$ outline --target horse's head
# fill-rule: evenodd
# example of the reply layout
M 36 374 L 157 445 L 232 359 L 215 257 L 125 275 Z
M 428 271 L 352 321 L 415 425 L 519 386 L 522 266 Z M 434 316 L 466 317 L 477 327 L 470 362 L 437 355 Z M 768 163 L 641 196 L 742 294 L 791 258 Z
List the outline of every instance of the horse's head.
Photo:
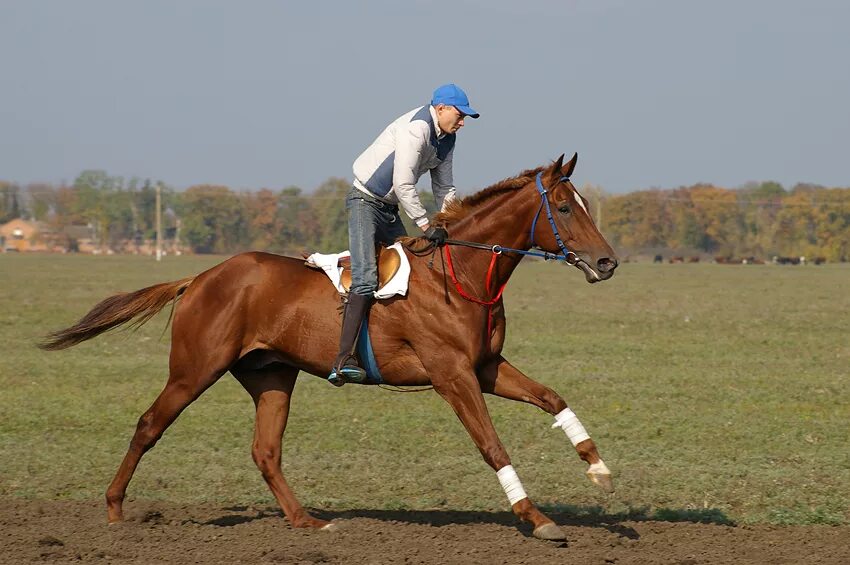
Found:
M 541 205 L 532 227 L 532 244 L 552 253 L 566 253 L 569 262 L 582 270 L 588 282 L 593 283 L 608 279 L 613 275 L 618 263 L 615 253 L 597 228 L 589 212 L 588 203 L 578 192 L 569 179 L 577 162 L 577 153 L 567 163 L 563 163 L 564 155 L 560 156 L 550 167 L 544 169 L 537 178 L 534 183 L 541 198 Z

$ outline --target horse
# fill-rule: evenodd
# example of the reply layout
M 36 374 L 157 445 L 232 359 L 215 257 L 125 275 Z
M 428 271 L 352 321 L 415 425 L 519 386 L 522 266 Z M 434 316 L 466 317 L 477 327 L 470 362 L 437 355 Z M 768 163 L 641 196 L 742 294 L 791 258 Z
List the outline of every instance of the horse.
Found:
M 587 467 L 586 476 L 605 490 L 613 492 L 612 476 L 586 430 L 561 396 L 522 373 L 501 355 L 506 329 L 502 291 L 524 255 L 537 255 L 579 268 L 590 284 L 611 278 L 618 264 L 617 256 L 592 221 L 587 202 L 569 181 L 578 157 L 576 153 L 566 164 L 562 155 L 549 165 L 531 169 L 448 205 L 432 222 L 444 226 L 453 239 L 438 249 L 421 237 L 402 240 L 411 265 L 408 295 L 375 302 L 368 319 L 369 338 L 384 383 L 397 386 L 431 386 L 455 412 L 488 465 L 496 472 L 516 517 L 532 524 L 535 538 L 564 540 L 564 532 L 529 500 L 489 417 L 483 393 L 531 404 L 556 417 L 553 427 L 561 427 Z M 304 266 L 303 259 L 260 252 L 247 252 L 233 256 L 199 275 L 105 298 L 73 326 L 49 334 L 40 345 L 45 350 L 65 349 L 123 324 L 141 325 L 172 302 L 169 372 L 165 386 L 148 410 L 141 415 L 126 454 L 105 494 L 108 523 L 122 522 L 125 493 L 138 463 L 185 408 L 228 371 L 245 388 L 256 406 L 252 458 L 292 527 L 335 529 L 335 523 L 312 516 L 300 505 L 281 472 L 281 444 L 296 380 L 300 372 L 323 377 L 331 371 L 340 330 L 340 294 L 322 272 Z

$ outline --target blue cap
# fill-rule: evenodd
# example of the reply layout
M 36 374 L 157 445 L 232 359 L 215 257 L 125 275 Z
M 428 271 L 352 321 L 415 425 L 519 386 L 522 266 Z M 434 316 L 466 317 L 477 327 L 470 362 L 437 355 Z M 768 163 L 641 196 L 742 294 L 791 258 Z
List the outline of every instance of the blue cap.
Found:
M 470 107 L 468 98 L 466 94 L 461 88 L 454 84 L 447 84 L 437 88 L 433 94 L 431 105 L 435 106 L 441 104 L 455 107 L 466 116 L 473 118 L 478 118 L 480 114 Z

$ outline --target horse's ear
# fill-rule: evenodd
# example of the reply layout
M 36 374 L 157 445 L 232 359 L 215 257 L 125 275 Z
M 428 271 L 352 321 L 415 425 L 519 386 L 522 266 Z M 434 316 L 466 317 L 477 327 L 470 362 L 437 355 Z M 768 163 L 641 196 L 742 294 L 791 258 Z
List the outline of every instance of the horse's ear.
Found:
M 545 173 L 550 180 L 550 185 L 552 181 L 557 182 L 560 178 L 562 176 L 561 172 L 563 165 L 563 160 L 566 154 L 562 154 Z
M 572 174 L 577 163 L 578 156 L 575 152 L 573 156 L 566 164 L 562 166 L 561 171 L 561 175 L 565 177 L 571 177 Z
M 565 154 L 561 154 L 555 162 L 554 166 L 553 167 L 556 172 L 561 170 L 561 169 L 563 165 L 563 160 L 565 156 Z

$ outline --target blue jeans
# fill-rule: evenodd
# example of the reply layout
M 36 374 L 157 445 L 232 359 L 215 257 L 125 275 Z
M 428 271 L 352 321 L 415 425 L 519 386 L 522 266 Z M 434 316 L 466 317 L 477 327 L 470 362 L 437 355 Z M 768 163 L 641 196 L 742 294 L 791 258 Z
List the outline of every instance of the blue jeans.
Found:
M 378 288 L 376 244 L 391 245 L 398 237 L 408 235 L 401 221 L 397 206 L 384 202 L 353 187 L 346 194 L 346 208 L 348 212 L 349 248 L 351 255 L 351 270 L 352 280 L 350 292 L 361 295 L 371 295 Z

